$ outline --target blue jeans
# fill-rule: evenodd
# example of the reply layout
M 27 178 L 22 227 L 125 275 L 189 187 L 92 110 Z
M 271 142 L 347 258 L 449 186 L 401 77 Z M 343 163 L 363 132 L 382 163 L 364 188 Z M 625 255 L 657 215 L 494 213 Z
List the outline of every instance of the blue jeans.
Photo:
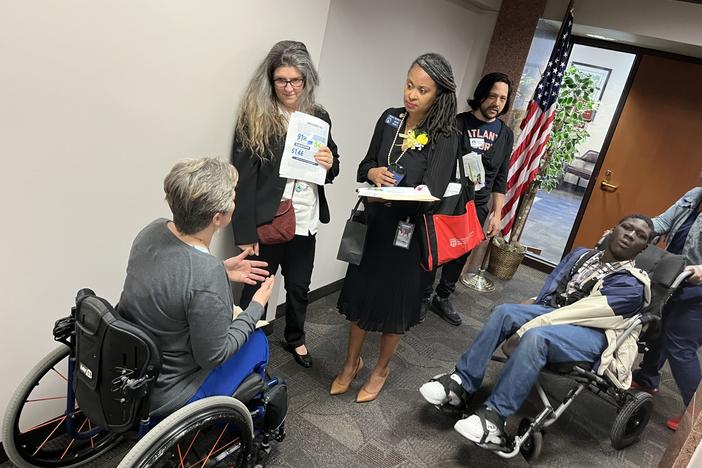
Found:
M 248 338 L 244 344 L 235 354 L 222 364 L 210 371 L 205 381 L 187 403 L 191 403 L 200 399 L 212 396 L 231 396 L 246 377 L 255 372 L 263 373 L 270 357 L 268 343 L 265 333 L 261 330 L 255 330 Z
M 607 345 L 604 333 L 600 330 L 574 325 L 551 325 L 531 329 L 523 335 L 516 349 L 509 358 L 492 393 L 486 402 L 487 406 L 505 418 L 517 412 L 531 390 L 542 368 L 549 362 L 555 363 L 576 362 L 596 362 Z M 495 308 L 469 349 L 459 359 L 456 365 L 456 372 L 461 378 L 463 386 L 468 393 L 474 393 L 479 389 L 492 355 L 498 346 L 517 331 L 521 326 L 537 316 L 550 312 L 552 308 L 540 305 L 505 304 Z
M 697 351 L 702 344 L 702 285 L 682 287 L 680 291 L 668 304 L 663 312 L 662 333 L 658 341 L 650 345 L 650 349 L 644 356 L 639 369 L 634 372 L 634 380 L 641 385 L 656 388 L 660 385 L 660 370 L 667 360 L 686 407 L 689 404 L 700 383 L 702 376 Z

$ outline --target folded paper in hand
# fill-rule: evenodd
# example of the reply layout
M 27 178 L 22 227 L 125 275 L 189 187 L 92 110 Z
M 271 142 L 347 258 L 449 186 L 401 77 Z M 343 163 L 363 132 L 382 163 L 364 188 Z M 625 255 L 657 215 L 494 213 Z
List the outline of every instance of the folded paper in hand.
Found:
M 416 187 L 373 187 L 357 188 L 358 197 L 370 197 L 393 201 L 411 201 L 432 202 L 440 200 L 431 194 L 426 185 L 420 185 Z
M 300 180 L 321 185 L 325 183 L 327 171 L 315 160 L 314 156 L 319 149 L 327 145 L 329 130 L 329 124 L 321 119 L 301 112 L 294 112 L 289 119 L 285 145 L 281 159 L 279 175 L 284 178 Z
M 482 161 L 482 156 L 474 152 L 463 155 L 461 159 L 463 163 L 466 176 L 472 181 L 475 186 L 474 189 L 477 191 L 484 187 L 485 175 L 485 170 Z M 460 173 L 457 167 L 456 177 L 460 179 Z

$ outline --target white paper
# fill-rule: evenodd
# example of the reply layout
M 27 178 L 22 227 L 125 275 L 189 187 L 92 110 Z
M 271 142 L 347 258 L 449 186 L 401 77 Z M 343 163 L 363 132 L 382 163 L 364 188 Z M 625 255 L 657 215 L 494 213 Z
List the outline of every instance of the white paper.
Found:
M 319 149 L 327 145 L 329 130 L 329 125 L 321 119 L 301 112 L 295 112 L 290 116 L 284 150 L 282 155 L 279 175 L 284 178 L 300 180 L 320 185 L 324 184 L 327 171 L 315 160 L 314 156 Z
M 443 198 L 454 196 L 460 193 L 461 189 L 461 184 L 459 183 L 452 182 L 448 184 L 446 189 L 443 195 Z
M 482 162 L 482 158 L 479 154 L 472 152 L 462 156 L 462 160 L 466 177 L 474 183 L 476 191 L 484 187 L 485 175 L 485 170 Z M 460 179 L 460 173 L 457 167 L 456 177 Z
M 439 199 L 432 195 L 429 190 L 424 184 L 416 187 L 373 187 L 357 188 L 358 196 L 363 196 L 394 201 L 418 201 L 429 202 L 438 201 Z

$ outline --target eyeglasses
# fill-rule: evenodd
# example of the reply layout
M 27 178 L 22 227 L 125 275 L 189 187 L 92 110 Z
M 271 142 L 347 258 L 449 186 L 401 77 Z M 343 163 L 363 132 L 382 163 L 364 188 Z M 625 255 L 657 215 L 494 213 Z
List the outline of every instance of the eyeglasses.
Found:
M 304 78 L 296 78 L 289 80 L 282 78 L 277 78 L 273 80 L 274 84 L 277 88 L 283 89 L 289 84 L 294 88 L 300 88 L 304 83 Z

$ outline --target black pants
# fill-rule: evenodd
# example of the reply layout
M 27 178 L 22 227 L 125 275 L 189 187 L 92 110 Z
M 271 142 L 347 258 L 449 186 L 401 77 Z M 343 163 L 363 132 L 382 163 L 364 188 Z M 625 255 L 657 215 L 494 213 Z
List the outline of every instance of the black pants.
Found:
M 448 298 L 455 290 L 456 284 L 460 277 L 461 273 L 471 252 L 446 263 L 441 268 L 441 277 L 436 289 L 437 296 L 444 298 Z M 434 289 L 434 282 L 437 270 L 425 273 L 423 291 L 423 296 L 426 300 L 430 297 Z M 488 214 L 488 209 L 487 204 L 476 205 L 477 216 L 481 225 L 483 227 Z
M 280 265 L 283 274 L 286 292 L 286 307 L 285 311 L 286 321 L 284 336 L 287 343 L 296 347 L 305 343 L 304 325 L 308 303 L 308 295 L 315 254 L 316 235 L 302 236 L 297 235 L 287 243 L 271 245 L 259 244 L 259 256 L 253 258 L 268 262 L 267 270 L 274 275 Z M 246 308 L 251 301 L 254 294 L 258 289 L 259 285 L 245 285 L 242 292 L 240 303 L 242 308 Z

